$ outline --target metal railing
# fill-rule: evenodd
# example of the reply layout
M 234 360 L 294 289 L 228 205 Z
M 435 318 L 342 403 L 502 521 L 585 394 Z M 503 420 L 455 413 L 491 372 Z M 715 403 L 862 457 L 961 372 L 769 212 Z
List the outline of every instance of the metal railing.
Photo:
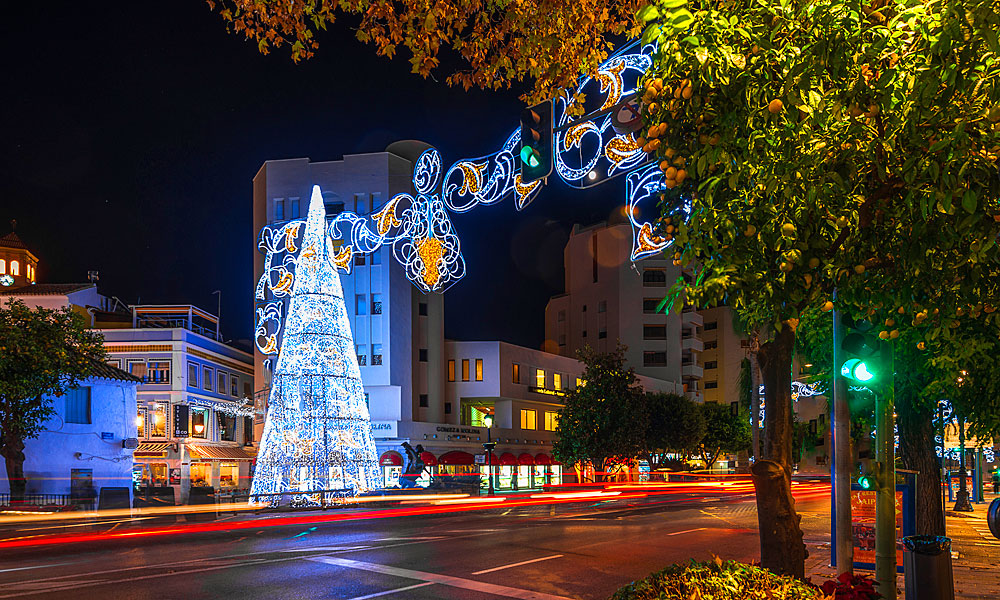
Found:
M 23 502 L 15 502 L 15 505 L 48 506 L 66 506 L 73 503 L 69 494 L 25 494 Z M 0 495 L 0 506 L 11 506 L 11 496 L 8 492 Z

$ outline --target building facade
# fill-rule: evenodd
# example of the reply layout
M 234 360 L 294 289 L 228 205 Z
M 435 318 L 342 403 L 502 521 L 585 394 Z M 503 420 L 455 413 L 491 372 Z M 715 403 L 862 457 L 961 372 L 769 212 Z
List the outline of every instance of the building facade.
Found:
M 16 288 L 30 285 L 36 282 L 37 276 L 36 272 L 38 260 L 12 229 L 10 233 L 0 238 L 0 288 Z
M 49 398 L 55 413 L 44 423 L 42 432 L 25 443 L 23 468 L 26 480 L 26 500 L 29 504 L 46 505 L 78 504 L 87 508 L 95 506 L 104 492 L 114 489 L 118 494 L 131 496 L 132 449 L 136 442 L 136 425 L 129 416 L 135 413 L 138 380 L 127 373 L 109 366 L 97 364 L 93 375 L 62 396 Z M 9 494 L 10 489 L 5 466 L 0 460 L 0 494 Z
M 680 385 L 693 398 L 700 398 L 702 370 L 697 357 L 703 348 L 697 329 L 702 323 L 701 315 L 691 310 L 677 313 L 659 308 L 668 289 L 681 275 L 681 269 L 665 259 L 649 258 L 633 264 L 629 259 L 632 245 L 630 228 L 627 223 L 601 224 L 587 227 L 574 226 L 564 250 L 565 293 L 551 298 L 545 310 L 545 349 L 563 356 L 573 357 L 578 349 L 588 346 L 602 352 L 612 351 L 619 340 L 627 346 L 626 362 L 640 375 Z
M 175 501 L 186 504 L 193 488 L 212 488 L 223 491 L 249 490 L 252 475 L 251 464 L 256 453 L 252 411 L 253 374 L 251 354 L 217 340 L 217 316 L 190 305 L 131 306 L 131 319 L 123 321 L 121 313 L 97 313 L 97 325 L 104 337 L 110 365 L 126 371 L 140 381 L 137 392 L 137 406 L 130 418 L 136 427 L 139 444 L 134 453 L 133 483 L 139 489 L 172 487 Z

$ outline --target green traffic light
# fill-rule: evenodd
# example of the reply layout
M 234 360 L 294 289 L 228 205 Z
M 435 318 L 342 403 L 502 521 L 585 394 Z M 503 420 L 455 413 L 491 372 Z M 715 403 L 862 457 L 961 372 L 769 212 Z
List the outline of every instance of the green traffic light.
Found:
M 531 168 L 537 168 L 540 164 L 538 152 L 529 146 L 524 146 L 520 153 L 521 160 Z
M 865 382 L 870 381 L 875 378 L 875 374 L 869 371 L 865 362 L 861 362 L 854 368 L 853 372 L 854 378 L 860 381 Z
M 842 376 L 862 383 L 866 383 L 870 382 L 876 378 L 877 373 L 870 370 L 867 363 L 859 359 L 849 359 L 842 364 L 841 373 Z
M 858 478 L 858 483 L 861 488 L 865 490 L 871 490 L 874 486 L 874 482 L 868 475 L 863 475 Z

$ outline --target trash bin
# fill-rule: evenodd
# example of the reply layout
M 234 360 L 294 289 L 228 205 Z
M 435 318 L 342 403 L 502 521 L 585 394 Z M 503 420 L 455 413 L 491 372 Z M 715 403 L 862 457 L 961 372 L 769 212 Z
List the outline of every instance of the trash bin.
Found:
M 990 532 L 997 538 L 1000 539 L 1000 498 L 996 498 L 991 503 L 987 512 L 987 521 Z
M 954 600 L 953 573 L 951 559 L 951 538 L 940 536 L 917 535 L 902 538 L 904 550 L 903 561 L 906 600 Z

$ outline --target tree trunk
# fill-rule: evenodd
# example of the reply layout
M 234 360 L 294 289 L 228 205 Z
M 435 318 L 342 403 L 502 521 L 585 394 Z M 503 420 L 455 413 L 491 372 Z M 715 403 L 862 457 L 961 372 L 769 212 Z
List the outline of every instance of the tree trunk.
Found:
M 762 566 L 776 573 L 804 578 L 806 549 L 802 540 L 803 534 L 799 525 L 801 517 L 796 514 L 790 486 L 791 482 L 792 428 L 791 369 L 795 332 L 785 325 L 772 341 L 762 344 L 757 355 L 763 378 L 766 408 L 764 437 L 760 458 L 751 469 L 756 493 Z
M 24 503 L 26 484 L 23 468 L 25 457 L 23 450 L 25 446 L 23 441 L 20 437 L 8 432 L 3 432 L 3 438 L 2 455 L 4 456 L 7 475 L 9 483 L 11 503 Z
M 932 410 L 921 410 L 916 407 L 909 389 L 896 396 L 897 404 L 899 440 L 901 457 L 904 468 L 918 472 L 916 479 L 916 533 L 920 535 L 945 535 L 939 466 L 935 449 L 936 445 L 933 421 L 934 414 Z

